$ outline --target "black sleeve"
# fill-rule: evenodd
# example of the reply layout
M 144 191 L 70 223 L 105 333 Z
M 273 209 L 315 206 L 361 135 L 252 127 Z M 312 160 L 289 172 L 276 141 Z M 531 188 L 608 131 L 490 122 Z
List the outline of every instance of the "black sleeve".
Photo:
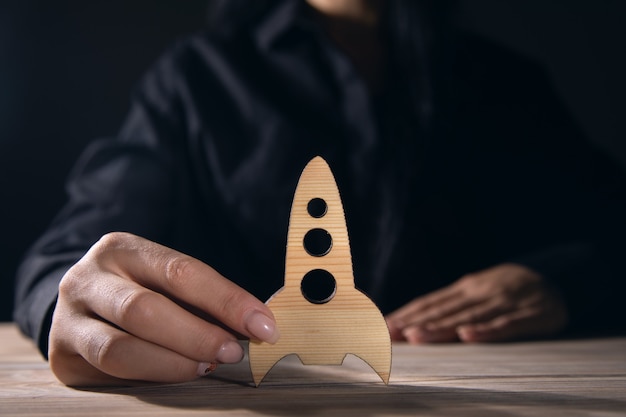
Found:
M 48 229 L 31 248 L 23 260 L 17 274 L 15 320 L 23 332 L 37 341 L 41 352 L 46 356 L 49 329 L 60 280 L 68 269 L 83 256 L 100 237 L 111 231 L 126 231 L 157 241 L 166 241 L 172 227 L 172 211 L 175 206 L 175 182 L 180 179 L 171 162 L 178 151 L 179 143 L 183 141 L 184 131 L 181 127 L 174 85 L 177 77 L 172 56 L 166 55 L 144 79 L 134 95 L 129 115 L 118 137 L 96 141 L 89 146 L 78 161 L 66 185 L 68 200 Z

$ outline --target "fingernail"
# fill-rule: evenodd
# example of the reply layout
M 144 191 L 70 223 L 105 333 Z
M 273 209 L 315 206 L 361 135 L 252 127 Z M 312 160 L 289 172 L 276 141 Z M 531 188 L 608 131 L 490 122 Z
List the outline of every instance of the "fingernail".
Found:
M 467 342 L 473 341 L 475 337 L 475 333 L 470 328 L 462 326 L 458 326 L 456 330 L 458 336 L 462 341 Z
M 212 362 L 206 363 L 207 362 L 202 362 L 198 364 L 197 371 L 197 375 L 201 377 L 209 374 L 214 371 L 217 367 L 217 363 L 216 362 Z
M 414 344 L 423 343 L 427 343 L 433 341 L 434 339 L 433 335 L 425 329 L 420 327 L 410 327 L 403 330 L 403 335 L 408 342 Z
M 419 343 L 419 338 L 417 334 L 417 330 L 413 327 L 409 327 L 402 330 L 402 334 L 406 341 L 412 344 Z
M 244 353 L 243 349 L 240 344 L 235 341 L 226 341 L 220 348 L 217 354 L 216 358 L 218 362 L 223 363 L 237 363 L 241 361 L 244 357 Z
M 262 341 L 272 344 L 276 343 L 280 337 L 280 333 L 277 328 L 274 320 L 263 314 L 257 311 L 256 311 L 251 314 L 246 322 L 246 328 L 252 335 Z

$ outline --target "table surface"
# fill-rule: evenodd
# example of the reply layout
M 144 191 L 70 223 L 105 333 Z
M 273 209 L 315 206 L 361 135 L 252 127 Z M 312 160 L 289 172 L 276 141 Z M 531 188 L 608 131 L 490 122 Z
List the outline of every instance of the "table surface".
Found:
M 414 346 L 394 344 L 390 385 L 384 385 L 369 366 L 350 354 L 342 366 L 304 366 L 293 355 L 284 359 L 268 374 L 260 388 L 254 388 L 247 360 L 237 365 L 223 365 L 211 376 L 188 383 L 168 385 L 151 384 L 135 387 L 72 389 L 58 383 L 31 342 L 23 337 L 12 324 L 0 324 L 0 416 L 231 416 L 349 416 L 362 417 L 385 416 L 442 416 L 455 415 L 488 417 L 501 416 L 626 416 L 626 338 L 608 338 L 484 345 L 455 344 Z

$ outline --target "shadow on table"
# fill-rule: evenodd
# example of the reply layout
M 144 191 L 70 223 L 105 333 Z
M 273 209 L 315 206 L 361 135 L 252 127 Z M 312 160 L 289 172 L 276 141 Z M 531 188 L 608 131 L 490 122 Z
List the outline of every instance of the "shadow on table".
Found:
M 308 376 L 295 380 L 281 380 L 276 377 L 256 388 L 244 379 L 215 376 L 188 383 L 171 385 L 152 385 L 129 388 L 110 388 L 97 391 L 131 396 L 150 404 L 182 410 L 225 412 L 239 411 L 270 416 L 355 416 L 362 417 L 386 415 L 424 415 L 433 416 L 454 415 L 492 417 L 502 417 L 524 415 L 556 415 L 583 416 L 614 412 L 620 413 L 626 409 L 626 399 L 622 400 L 585 397 L 575 395 L 528 391 L 518 392 L 472 388 L 442 387 L 423 385 L 409 385 L 392 382 L 388 387 L 379 382 L 363 383 L 347 382 L 341 379 L 332 381 L 322 375 L 321 383 Z
M 215 385 L 183 384 L 174 389 L 161 386 L 114 390 L 118 394 L 128 394 L 148 403 L 166 407 L 191 410 L 233 411 L 242 410 L 270 416 L 343 416 L 416 415 L 456 415 L 490 417 L 500 417 L 522 415 L 593 415 L 610 412 L 620 412 L 626 409 L 626 401 L 581 397 L 572 395 L 537 392 L 513 392 L 460 388 L 398 385 L 368 385 L 278 386 L 255 388 L 232 385 L 227 389 L 214 389 Z

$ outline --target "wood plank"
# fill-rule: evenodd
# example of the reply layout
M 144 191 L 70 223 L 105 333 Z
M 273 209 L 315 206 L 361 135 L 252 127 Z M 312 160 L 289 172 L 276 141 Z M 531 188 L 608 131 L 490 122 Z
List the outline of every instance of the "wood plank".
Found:
M 302 366 L 293 355 L 281 361 L 270 371 L 260 388 L 255 388 L 247 361 L 231 366 L 223 365 L 210 377 L 183 384 L 79 390 L 68 388 L 58 383 L 32 344 L 20 336 L 13 325 L 1 324 L 0 329 L 0 416 L 288 416 L 292 415 L 313 416 L 439 416 L 454 415 L 490 417 L 533 416 L 626 416 L 626 338 L 591 339 L 484 345 L 451 344 L 414 346 L 394 343 L 392 371 L 389 385 L 385 386 L 366 363 L 350 355 L 342 366 Z

